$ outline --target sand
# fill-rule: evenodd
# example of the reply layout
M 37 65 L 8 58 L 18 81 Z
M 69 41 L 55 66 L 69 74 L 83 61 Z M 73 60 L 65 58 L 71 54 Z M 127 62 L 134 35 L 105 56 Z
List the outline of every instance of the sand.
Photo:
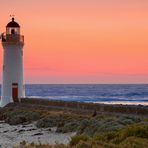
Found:
M 3 122 L 0 122 L 0 147 L 3 148 L 12 148 L 12 147 L 17 145 L 21 142 L 25 140 L 26 141 L 29 143 L 33 142 L 36 143 L 40 143 L 40 140 L 42 144 L 51 144 L 60 143 L 67 144 L 69 141 L 71 137 L 75 135 L 75 133 L 55 133 L 56 127 L 50 128 L 52 129 L 48 128 L 40 129 L 36 128 L 35 123 L 35 122 L 31 124 L 25 125 L 20 125 L 12 126 Z

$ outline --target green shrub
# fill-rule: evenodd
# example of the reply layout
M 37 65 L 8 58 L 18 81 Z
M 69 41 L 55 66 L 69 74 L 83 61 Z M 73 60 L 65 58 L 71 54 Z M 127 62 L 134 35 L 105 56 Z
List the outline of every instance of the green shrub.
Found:
M 147 139 L 148 141 L 148 125 L 146 124 L 135 124 L 137 125 L 132 125 L 128 127 L 115 132 L 104 133 L 104 134 L 96 136 L 95 139 L 95 140 L 100 141 L 106 142 L 110 142 L 114 144 L 119 144 L 121 143 L 126 139 L 130 137 L 141 138 Z
M 95 137 L 93 138 L 97 141 L 99 141 L 108 142 L 113 139 L 117 137 L 118 137 L 118 133 L 116 132 L 110 132 L 106 133 L 103 134 L 99 135 L 98 135 Z
M 142 124 L 136 124 L 138 125 L 134 125 L 130 126 L 127 128 L 123 130 L 122 130 L 124 138 L 125 137 L 134 136 L 144 138 L 148 138 L 148 123 L 147 125 L 145 124 L 146 125 Z
M 67 133 L 70 132 L 76 132 L 79 125 L 79 122 L 73 121 L 75 122 L 66 123 L 61 126 L 61 124 L 59 125 L 56 131 L 57 132 Z
M 37 121 L 36 126 L 39 128 L 45 128 L 57 126 L 57 122 L 58 123 L 56 119 L 50 118 L 48 117 L 46 118 L 47 117 L 43 118 Z
M 81 140 L 76 146 L 76 148 L 92 148 L 92 143 L 90 142 L 83 141 Z
M 122 142 L 118 145 L 121 147 L 128 148 L 148 148 L 148 139 L 133 137 L 129 137 L 127 138 Z
M 114 144 L 102 142 L 98 141 L 90 140 L 88 141 L 81 141 L 75 146 L 72 148 L 118 148 L 120 147 Z
M 23 123 L 30 121 L 34 121 L 39 119 L 40 118 L 40 114 L 36 112 L 27 111 L 21 110 L 14 110 L 10 112 L 5 112 L 4 115 L 6 117 L 5 122 L 10 124 L 11 125 L 15 125 Z
M 148 125 L 145 125 L 140 124 L 136 125 L 133 125 L 119 131 L 117 135 L 119 135 L 114 139 L 111 141 L 114 143 L 119 143 L 121 142 L 128 137 L 134 137 L 132 136 L 137 137 L 144 138 L 148 138 Z
M 39 143 L 41 144 L 36 144 L 32 142 L 32 143 L 29 144 L 25 141 L 21 141 L 23 142 L 19 142 L 21 143 L 17 146 L 12 147 L 15 148 L 66 148 L 66 145 L 60 144 L 51 145 L 47 144 L 43 144 Z
M 90 138 L 88 136 L 84 135 L 79 135 L 77 136 L 73 136 L 71 139 L 70 144 L 71 146 L 75 146 L 81 141 L 88 141 Z
M 147 118 L 143 120 L 146 122 L 148 122 L 148 118 Z
M 107 119 L 101 118 L 100 121 L 98 117 L 90 119 L 88 119 L 90 120 L 86 119 L 81 122 L 80 123 L 79 127 L 78 128 L 77 135 L 79 135 L 83 134 L 88 135 L 92 137 L 99 134 L 106 133 L 104 132 L 116 131 L 125 127 L 126 126 L 120 123 L 115 119 L 112 119 L 108 117 Z

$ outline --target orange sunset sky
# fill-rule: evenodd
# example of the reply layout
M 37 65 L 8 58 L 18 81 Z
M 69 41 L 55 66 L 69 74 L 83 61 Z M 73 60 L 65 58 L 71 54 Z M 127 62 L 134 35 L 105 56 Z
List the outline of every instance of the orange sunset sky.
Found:
M 10 0 L 0 0 L 0 32 L 4 32 L 6 24 L 10 21 L 9 14 L 15 14 L 16 21 L 21 25 L 21 33 L 25 36 L 24 57 L 24 75 L 25 83 L 84 83 L 148 83 L 148 0 Z M 2 75 L 2 47 L 0 44 L 0 82 Z

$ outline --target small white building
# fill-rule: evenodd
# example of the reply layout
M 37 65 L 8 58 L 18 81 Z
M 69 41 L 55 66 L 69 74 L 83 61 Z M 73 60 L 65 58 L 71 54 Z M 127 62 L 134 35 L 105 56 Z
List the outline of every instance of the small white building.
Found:
M 20 25 L 16 22 L 15 21 L 13 17 L 12 20 L 12 21 L 7 24 L 6 29 L 6 33 L 4 33 L 1 35 L 1 39 L 3 48 L 3 74 L 1 94 L 2 94 L 0 102 L 0 107 L 4 107 L 6 105 L 11 102 L 20 102 L 20 98 L 24 97 L 25 95 L 23 80 L 23 54 L 24 38 L 25 37 L 20 34 Z

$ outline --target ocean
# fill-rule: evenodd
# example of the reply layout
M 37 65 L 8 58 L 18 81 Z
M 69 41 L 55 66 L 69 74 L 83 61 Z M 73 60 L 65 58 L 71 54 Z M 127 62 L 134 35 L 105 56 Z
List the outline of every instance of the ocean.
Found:
M 133 84 L 87 84 L 33 84 L 29 85 L 29 84 L 25 86 L 26 96 L 27 97 L 33 98 L 37 98 L 53 100 L 75 101 L 84 102 L 102 103 L 111 104 L 134 104 L 138 105 L 139 104 L 144 105 L 148 105 L 148 84 L 141 84 L 137 85 Z
M 52 100 L 59 100 L 70 101 L 89 102 L 99 103 L 114 104 L 135 104 L 148 105 L 148 84 L 143 85 L 139 85 L 131 84 L 132 85 L 126 84 L 48 84 L 36 84 L 32 85 L 26 85 L 26 95 L 27 97 L 40 98 Z

